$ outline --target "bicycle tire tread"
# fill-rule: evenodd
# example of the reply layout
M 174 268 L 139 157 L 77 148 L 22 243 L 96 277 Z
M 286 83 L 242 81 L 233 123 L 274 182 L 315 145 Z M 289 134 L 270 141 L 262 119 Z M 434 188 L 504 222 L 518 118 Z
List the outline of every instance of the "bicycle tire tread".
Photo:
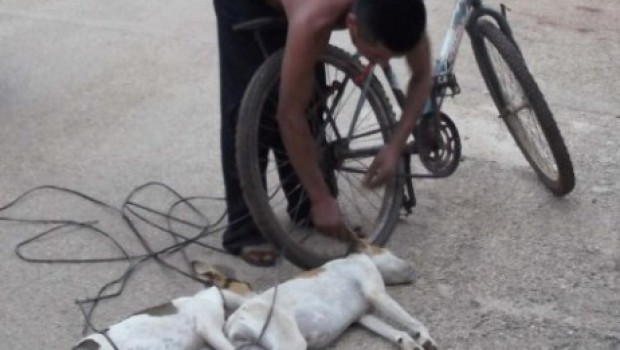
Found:
M 268 240 L 278 247 L 291 262 L 302 268 L 313 268 L 322 264 L 326 261 L 306 252 L 284 236 L 285 232 L 279 228 L 279 224 L 272 211 L 270 205 L 255 204 L 266 196 L 265 191 L 261 186 L 257 186 L 253 179 L 257 176 L 256 169 L 252 169 L 252 165 L 256 160 L 253 152 L 245 152 L 255 140 L 253 125 L 257 106 L 261 105 L 261 93 L 269 83 L 275 83 L 272 79 L 278 80 L 283 51 L 279 51 L 271 55 L 261 66 L 250 81 L 242 100 L 237 127 L 236 148 L 236 155 L 241 185 L 254 222 Z M 373 243 L 380 245 L 386 244 L 398 219 L 403 195 L 401 191 L 396 200 L 394 207 L 388 215 L 388 221 L 385 226 L 387 230 L 378 234 Z M 394 117 L 392 107 L 382 86 L 375 77 L 371 83 L 371 89 L 375 93 L 388 121 L 393 123 Z M 361 63 L 345 51 L 330 44 L 324 56 L 331 55 L 348 64 L 354 64 L 356 68 L 361 71 Z M 402 188 L 402 180 L 400 180 L 398 188 Z
M 509 38 L 493 23 L 485 19 L 480 19 L 477 25 L 481 37 L 479 42 L 473 44 L 484 46 L 484 36 L 494 45 L 510 69 L 521 86 L 524 93 L 531 104 L 537 119 L 548 143 L 557 165 L 559 177 L 556 182 L 548 178 L 533 160 L 508 123 L 506 123 L 512 135 L 528 162 L 532 166 L 543 182 L 555 195 L 562 196 L 573 191 L 575 184 L 574 171 L 568 150 L 551 111 L 537 83 L 528 68 L 522 55 Z M 486 68 L 481 66 L 480 69 L 484 79 L 491 91 L 493 88 L 493 82 Z M 493 98 L 499 109 L 502 103 L 498 95 L 502 95 L 497 91 L 492 91 Z M 478 64 L 493 67 L 487 62 L 480 62 L 489 59 L 476 53 Z M 487 50 L 483 46 L 477 49 Z

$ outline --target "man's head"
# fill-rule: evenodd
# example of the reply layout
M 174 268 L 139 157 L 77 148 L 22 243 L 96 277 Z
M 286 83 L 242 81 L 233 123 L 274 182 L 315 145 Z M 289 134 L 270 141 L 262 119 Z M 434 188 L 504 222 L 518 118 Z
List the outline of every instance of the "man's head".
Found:
M 419 43 L 425 32 L 426 22 L 426 10 L 422 0 L 354 0 L 354 4 L 347 18 L 347 26 L 350 32 L 352 40 L 361 53 L 371 61 L 378 63 L 382 63 L 393 56 L 405 54 L 415 47 Z

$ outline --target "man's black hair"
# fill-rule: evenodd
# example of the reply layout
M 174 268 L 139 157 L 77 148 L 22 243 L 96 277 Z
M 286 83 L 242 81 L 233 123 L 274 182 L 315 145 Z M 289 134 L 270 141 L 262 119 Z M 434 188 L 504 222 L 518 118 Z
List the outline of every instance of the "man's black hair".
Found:
M 375 42 L 379 42 L 391 51 L 397 54 L 404 54 L 413 48 L 420 40 L 425 31 L 426 25 L 426 10 L 422 0 L 356 0 L 354 5 L 353 12 L 357 17 L 361 35 L 367 40 Z

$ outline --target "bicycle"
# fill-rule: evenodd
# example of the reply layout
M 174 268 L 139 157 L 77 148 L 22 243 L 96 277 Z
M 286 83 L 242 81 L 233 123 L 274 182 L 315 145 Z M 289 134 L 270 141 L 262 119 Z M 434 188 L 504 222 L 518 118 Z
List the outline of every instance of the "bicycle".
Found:
M 397 223 L 402 208 L 409 214 L 416 203 L 413 178 L 441 178 L 452 175 L 458 166 L 461 154 L 461 141 L 456 125 L 441 109 L 445 97 L 457 95 L 461 91 L 454 73 L 454 65 L 464 33 L 469 35 L 476 61 L 495 105 L 520 149 L 545 186 L 557 196 L 565 195 L 574 189 L 575 180 L 571 160 L 552 113 L 531 74 L 511 31 L 503 4 L 500 12 L 483 6 L 482 0 L 456 0 L 450 26 L 445 36 L 433 73 L 434 88 L 398 167 L 398 174 L 381 189 L 372 191 L 362 188 L 361 180 L 373 157 L 389 138 L 395 119 L 389 99 L 372 66 L 363 66 L 358 55 L 351 55 L 334 46 L 329 46 L 320 58 L 324 80 L 319 79 L 308 113 L 315 138 L 321 152 L 321 165 L 330 188 L 336 197 L 351 228 L 374 244 L 385 244 Z M 268 56 L 261 43 L 261 30 L 287 23 L 281 18 L 261 18 L 237 25 L 235 29 L 252 31 L 263 50 L 266 60 L 255 74 L 245 93 L 240 110 L 237 137 L 237 160 L 243 190 L 252 216 L 261 231 L 280 248 L 291 262 L 303 268 L 312 268 L 330 259 L 347 254 L 348 246 L 314 233 L 311 226 L 298 217 L 308 216 L 309 204 L 300 185 L 292 174 L 283 148 L 261 143 L 265 135 L 277 132 L 277 125 L 273 118 L 283 51 Z M 381 67 L 394 98 L 401 107 L 406 99 L 390 66 Z M 427 173 L 416 174 L 411 171 L 412 157 L 417 154 Z M 345 104 L 353 99 L 358 101 L 350 107 Z

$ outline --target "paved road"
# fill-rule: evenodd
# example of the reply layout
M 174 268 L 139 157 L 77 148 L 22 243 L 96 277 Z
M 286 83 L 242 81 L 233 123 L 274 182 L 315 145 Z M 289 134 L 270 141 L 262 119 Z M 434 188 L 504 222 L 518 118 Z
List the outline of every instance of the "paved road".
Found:
M 463 134 L 465 160 L 455 175 L 445 180 L 416 183 L 420 202 L 414 213 L 398 226 L 389 247 L 415 264 L 419 275 L 416 285 L 389 289 L 395 297 L 429 327 L 442 349 L 586 349 L 616 350 L 620 348 L 620 155 L 620 66 L 620 3 L 615 0 L 563 1 L 542 0 L 534 2 L 508 2 L 517 38 L 556 115 L 574 161 L 578 183 L 574 193 L 560 200 L 545 192 L 499 122 L 466 45 L 456 67 L 464 93 L 446 106 Z M 185 195 L 222 195 L 218 147 L 218 111 L 216 39 L 212 6 L 209 1 L 96 0 L 4 0 L 0 2 L 0 150 L 0 203 L 5 203 L 34 186 L 53 184 L 79 190 L 118 207 L 133 188 L 149 181 L 163 181 Z M 0 275 L 0 349 L 66 349 L 79 338 L 82 318 L 73 300 L 93 295 L 99 287 L 122 272 L 123 264 L 67 265 L 27 264 L 13 254 L 14 246 L 43 228 L 35 225 L 4 223 L 0 225 Z M 100 327 L 151 304 L 196 291 L 200 286 L 154 265 L 147 265 L 131 280 L 122 298 L 103 304 L 94 318 Z M 117 216 L 76 199 L 48 191 L 31 196 L 3 216 L 96 220 L 134 253 L 139 252 L 133 237 Z M 40 257 L 76 257 L 111 256 L 115 251 L 107 241 L 85 232 L 64 232 L 28 248 L 28 254 Z M 228 257 L 211 253 L 206 257 L 235 267 L 239 275 L 264 288 L 277 279 L 274 269 L 251 269 Z M 347 333 L 334 347 L 340 349 L 392 348 L 382 340 L 357 329 Z M 429 1 L 430 31 L 436 49 L 449 15 L 450 2 Z M 166 206 L 172 199 L 162 191 L 149 191 L 144 200 Z M 203 203 L 209 213 L 222 212 L 221 203 Z M 205 252 L 194 247 L 188 252 L 192 258 L 205 257 Z M 148 238 L 162 246 L 170 239 L 154 235 Z M 280 273 L 283 277 L 295 271 L 287 264 Z

